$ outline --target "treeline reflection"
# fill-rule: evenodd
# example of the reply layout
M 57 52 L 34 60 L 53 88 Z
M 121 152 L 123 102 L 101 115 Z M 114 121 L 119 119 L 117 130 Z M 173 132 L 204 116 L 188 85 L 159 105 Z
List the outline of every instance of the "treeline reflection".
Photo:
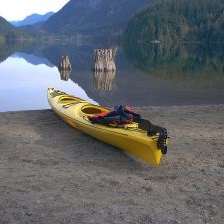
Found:
M 165 46 L 162 44 L 156 45 L 147 43 L 131 44 L 125 43 L 124 48 L 128 59 L 134 66 L 142 71 L 146 74 L 154 77 L 162 81 L 170 82 L 179 86 L 192 86 L 190 85 L 210 86 L 219 83 L 220 81 L 224 81 L 224 45 L 209 45 L 189 44 L 177 45 Z
M 59 79 L 66 81 L 71 81 L 79 85 L 86 93 L 90 97 L 100 104 L 109 107 L 119 104 L 126 104 L 139 106 L 152 105 L 174 105 L 219 103 L 223 103 L 224 70 L 224 66 L 223 62 L 224 56 L 223 46 L 202 46 L 196 45 L 168 46 L 149 44 L 135 44 L 131 45 L 125 42 L 123 46 L 118 45 L 118 52 L 116 58 L 116 72 L 107 72 L 95 73 L 91 70 L 94 56 L 93 51 L 95 48 L 108 47 L 114 46 L 115 44 L 99 42 L 100 44 L 92 43 L 80 46 L 74 45 L 53 44 L 33 46 L 32 44 L 20 45 L 0 46 L 0 61 L 4 61 L 5 59 L 13 54 L 14 57 L 21 57 L 30 64 L 37 65 L 43 64 L 49 67 L 57 67 L 62 55 L 68 55 L 70 59 L 72 71 L 63 71 L 55 70 L 55 76 Z M 212 86 L 211 89 L 206 87 Z

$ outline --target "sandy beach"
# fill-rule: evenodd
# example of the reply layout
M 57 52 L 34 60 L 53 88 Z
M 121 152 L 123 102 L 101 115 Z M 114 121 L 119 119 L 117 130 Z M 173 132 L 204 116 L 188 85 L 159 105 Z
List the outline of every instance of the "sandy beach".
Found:
M 170 139 L 167 155 L 163 156 L 161 164 L 156 167 L 116 149 L 72 128 L 59 118 L 50 110 L 12 112 L 0 113 L 0 224 L 68 224 L 72 223 L 99 224 L 129 224 L 164 223 L 202 224 L 206 223 L 222 224 L 224 219 L 224 105 L 210 105 L 206 106 L 191 106 L 153 107 L 135 108 L 143 117 L 152 121 L 153 123 L 167 128 Z

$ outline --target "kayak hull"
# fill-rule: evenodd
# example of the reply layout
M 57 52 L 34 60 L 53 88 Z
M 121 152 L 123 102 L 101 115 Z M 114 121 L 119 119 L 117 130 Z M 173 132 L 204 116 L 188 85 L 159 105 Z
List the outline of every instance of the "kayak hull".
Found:
M 53 111 L 67 123 L 73 127 L 87 134 L 104 142 L 119 148 L 140 158 L 154 165 L 159 165 L 161 161 L 162 154 L 160 148 L 159 150 L 157 144 L 158 136 L 148 136 L 146 131 L 142 130 L 138 128 L 138 123 L 127 124 L 120 127 L 114 126 L 107 126 L 100 124 L 93 124 L 88 118 L 96 114 L 109 111 L 109 109 L 100 106 L 94 105 L 82 99 L 72 96 L 60 91 L 53 88 L 49 88 L 47 94 L 49 103 Z

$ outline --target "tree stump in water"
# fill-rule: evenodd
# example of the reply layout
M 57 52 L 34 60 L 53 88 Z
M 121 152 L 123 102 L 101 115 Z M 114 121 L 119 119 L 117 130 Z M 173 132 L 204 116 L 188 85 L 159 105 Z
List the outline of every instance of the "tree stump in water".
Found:
M 92 70 L 95 71 L 102 72 L 115 71 L 116 69 L 115 60 L 115 54 L 112 49 L 94 49 L 94 58 Z
M 62 55 L 61 60 L 58 67 L 59 70 L 64 70 L 71 71 L 72 69 L 70 61 L 68 56 L 66 55 L 64 56 L 63 57 Z

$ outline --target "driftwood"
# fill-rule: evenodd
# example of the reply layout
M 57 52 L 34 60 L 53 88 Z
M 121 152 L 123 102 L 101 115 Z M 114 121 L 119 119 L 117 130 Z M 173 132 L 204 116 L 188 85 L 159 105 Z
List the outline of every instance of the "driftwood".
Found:
M 114 71 L 116 70 L 115 59 L 115 53 L 117 52 L 112 50 L 114 49 L 94 49 L 94 59 L 92 69 L 94 71 L 103 71 L 107 72 L 110 71 Z
M 58 67 L 59 70 L 72 70 L 71 64 L 68 56 L 66 55 L 64 56 L 63 57 L 62 55 L 61 60 Z
M 94 88 L 95 90 L 99 90 L 110 91 L 116 88 L 115 79 L 115 71 L 109 71 L 105 72 L 101 71 L 95 71 L 94 73 L 93 71 Z

